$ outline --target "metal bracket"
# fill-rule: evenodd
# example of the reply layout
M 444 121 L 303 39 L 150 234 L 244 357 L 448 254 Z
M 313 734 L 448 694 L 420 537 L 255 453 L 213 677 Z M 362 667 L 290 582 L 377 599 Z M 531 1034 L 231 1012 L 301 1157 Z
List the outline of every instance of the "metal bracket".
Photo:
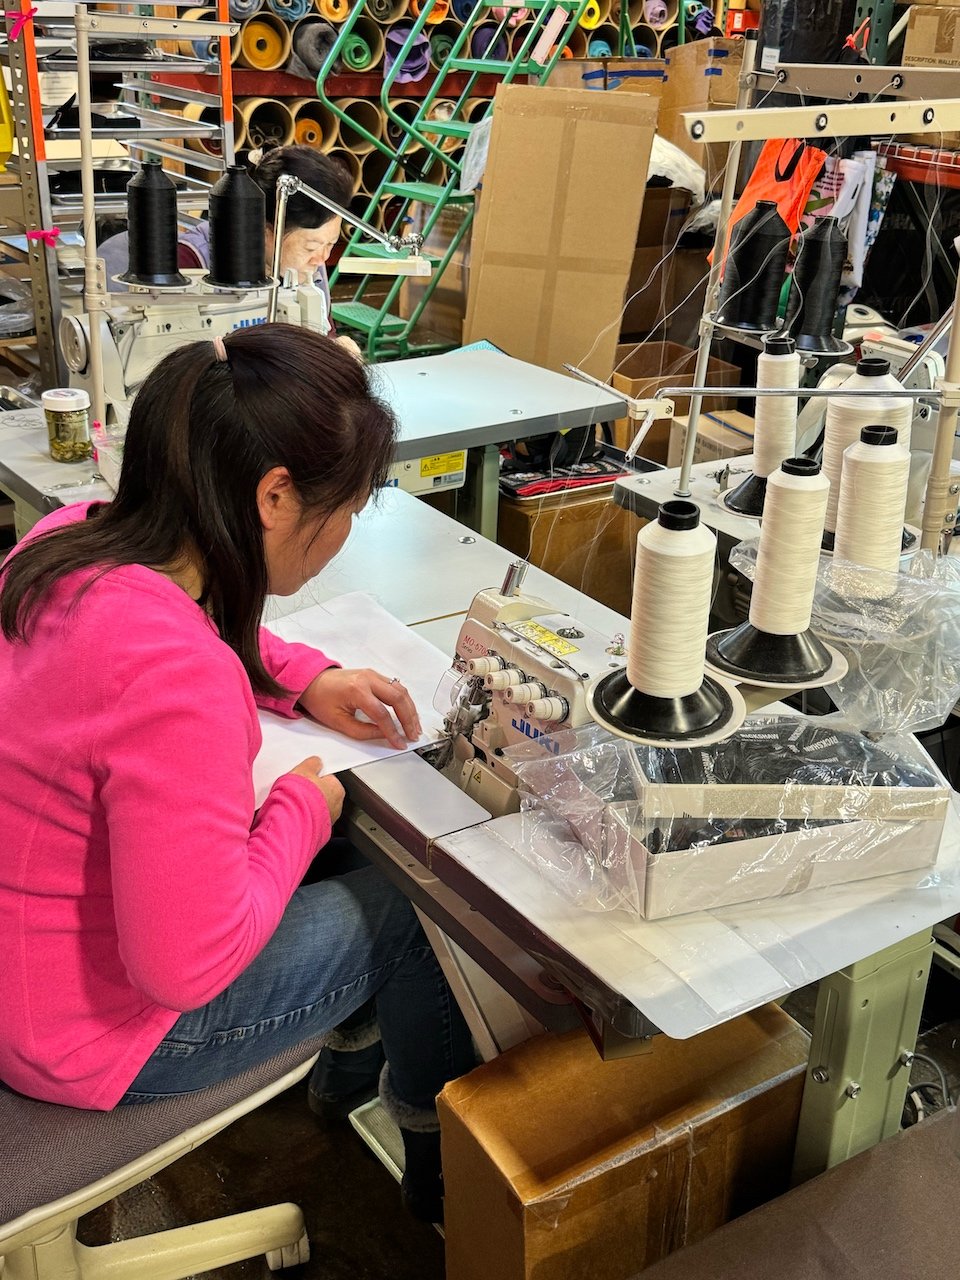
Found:
M 772 71 L 758 71 L 754 74 L 763 89 L 851 102 L 861 94 L 904 99 L 944 99 L 956 84 L 957 70 L 950 68 L 857 65 L 846 67 L 830 64 L 780 64 Z
M 900 133 L 942 133 L 960 128 L 960 99 L 950 98 L 934 100 L 773 108 L 736 109 L 713 111 L 706 116 L 683 111 L 681 117 L 689 135 L 694 141 L 709 143 L 764 140 L 776 136 L 807 138 L 834 138 L 850 136 L 888 136 Z

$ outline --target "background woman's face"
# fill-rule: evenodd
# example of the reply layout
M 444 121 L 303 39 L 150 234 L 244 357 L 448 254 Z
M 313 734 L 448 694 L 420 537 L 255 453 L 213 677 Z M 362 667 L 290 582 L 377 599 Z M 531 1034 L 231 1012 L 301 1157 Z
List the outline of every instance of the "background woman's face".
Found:
M 281 256 L 281 270 L 291 269 L 311 278 L 327 260 L 340 239 L 342 228 L 342 220 L 336 216 L 317 228 L 297 228 L 284 235 Z

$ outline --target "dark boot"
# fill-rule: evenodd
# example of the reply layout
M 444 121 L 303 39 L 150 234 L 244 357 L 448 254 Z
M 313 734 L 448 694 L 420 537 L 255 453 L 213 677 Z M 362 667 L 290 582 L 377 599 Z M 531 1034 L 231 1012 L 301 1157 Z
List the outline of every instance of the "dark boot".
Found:
M 431 1223 L 443 1223 L 443 1184 L 441 1160 L 441 1139 L 439 1123 L 435 1108 L 423 1109 L 412 1106 L 398 1099 L 391 1088 L 388 1065 L 385 1065 L 380 1078 L 379 1090 L 381 1102 L 388 1115 L 399 1127 L 404 1146 L 405 1164 L 401 1184 L 402 1201 L 408 1212 L 420 1221 Z

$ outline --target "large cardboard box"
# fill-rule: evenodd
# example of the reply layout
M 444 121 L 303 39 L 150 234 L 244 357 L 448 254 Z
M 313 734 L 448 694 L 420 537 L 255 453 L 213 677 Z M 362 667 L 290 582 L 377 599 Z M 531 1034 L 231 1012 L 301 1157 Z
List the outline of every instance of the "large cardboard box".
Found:
M 620 329 L 622 335 L 638 336 L 650 332 L 672 311 L 675 293 L 674 250 L 692 201 L 690 193 L 680 188 L 669 187 L 647 188 L 637 236 L 637 244 L 626 289 Z
M 629 396 L 640 399 L 652 397 L 659 388 L 674 385 L 692 385 L 696 359 L 696 351 L 671 342 L 645 342 L 635 346 L 627 342 L 617 347 L 613 364 L 612 385 Z M 657 420 L 646 435 L 641 451 L 643 457 L 655 462 L 667 463 L 671 424 L 669 420 Z M 708 384 L 723 386 L 739 386 L 741 372 L 734 366 L 712 355 L 708 367 Z M 628 448 L 637 429 L 635 423 L 624 417 L 613 424 L 614 443 L 620 448 Z M 707 396 L 702 403 L 705 412 L 726 408 L 730 398 Z M 689 398 L 675 397 L 675 408 L 678 413 L 689 408 Z
M 960 1251 L 960 1122 L 960 1113 L 951 1107 L 861 1153 L 653 1267 L 641 1280 L 719 1280 L 730 1275 L 742 1280 L 942 1280 L 955 1273 Z
M 618 318 L 632 262 L 656 120 L 657 102 L 640 94 L 504 85 L 496 92 L 490 148 L 479 212 L 474 228 L 464 342 L 488 339 L 513 356 L 553 370 L 574 362 L 596 377 L 606 377 L 613 363 Z
M 683 1245 L 701 1239 L 723 1223 L 787 1189 L 808 1049 L 808 1036 L 776 1006 L 769 1005 L 686 1042 L 655 1037 L 649 1053 L 602 1063 L 585 1031 L 530 1040 L 444 1088 L 439 1100 L 445 1181 L 446 1280 L 626 1280 Z
M 927 65 L 939 67 L 960 67 L 960 10 L 957 6 L 917 7 L 911 9 L 904 46 L 903 61 L 905 65 Z M 927 135 L 926 142 L 933 146 L 939 145 L 939 135 Z
M 754 433 L 754 419 L 738 411 L 726 410 L 702 413 L 699 420 L 694 455 L 694 463 L 730 458 L 751 453 L 753 449 Z M 671 468 L 680 466 L 689 422 L 688 416 L 678 416 L 671 422 L 667 464 Z
M 685 112 L 732 108 L 736 105 L 742 61 L 743 42 L 739 39 L 711 38 L 677 46 L 668 53 L 667 76 L 662 93 L 658 132 L 702 166 L 706 170 L 708 190 L 721 184 L 728 153 L 728 144 L 705 144 L 693 141 L 686 132 L 681 116 Z
M 550 74 L 549 84 L 551 88 L 574 88 L 595 90 L 636 92 L 659 98 L 664 84 L 667 64 L 665 60 L 617 58 L 562 59 Z
M 499 544 L 622 615 L 629 615 L 632 596 L 632 579 L 637 531 L 645 522 L 612 502 L 612 484 L 599 489 L 560 493 L 550 497 L 524 500 L 500 496 L 497 540 Z

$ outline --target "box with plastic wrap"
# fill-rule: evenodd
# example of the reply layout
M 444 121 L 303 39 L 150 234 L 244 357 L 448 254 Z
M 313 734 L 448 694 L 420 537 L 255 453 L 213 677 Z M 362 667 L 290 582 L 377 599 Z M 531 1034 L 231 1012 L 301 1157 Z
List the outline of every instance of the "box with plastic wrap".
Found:
M 520 852 L 560 892 L 591 910 L 622 909 L 650 920 L 931 866 L 935 863 L 951 790 L 915 739 L 906 734 L 876 742 L 848 729 L 798 716 L 752 717 L 737 734 L 723 742 L 703 748 L 645 747 L 594 731 L 581 734 L 572 749 L 555 756 L 516 761 L 525 818 Z

